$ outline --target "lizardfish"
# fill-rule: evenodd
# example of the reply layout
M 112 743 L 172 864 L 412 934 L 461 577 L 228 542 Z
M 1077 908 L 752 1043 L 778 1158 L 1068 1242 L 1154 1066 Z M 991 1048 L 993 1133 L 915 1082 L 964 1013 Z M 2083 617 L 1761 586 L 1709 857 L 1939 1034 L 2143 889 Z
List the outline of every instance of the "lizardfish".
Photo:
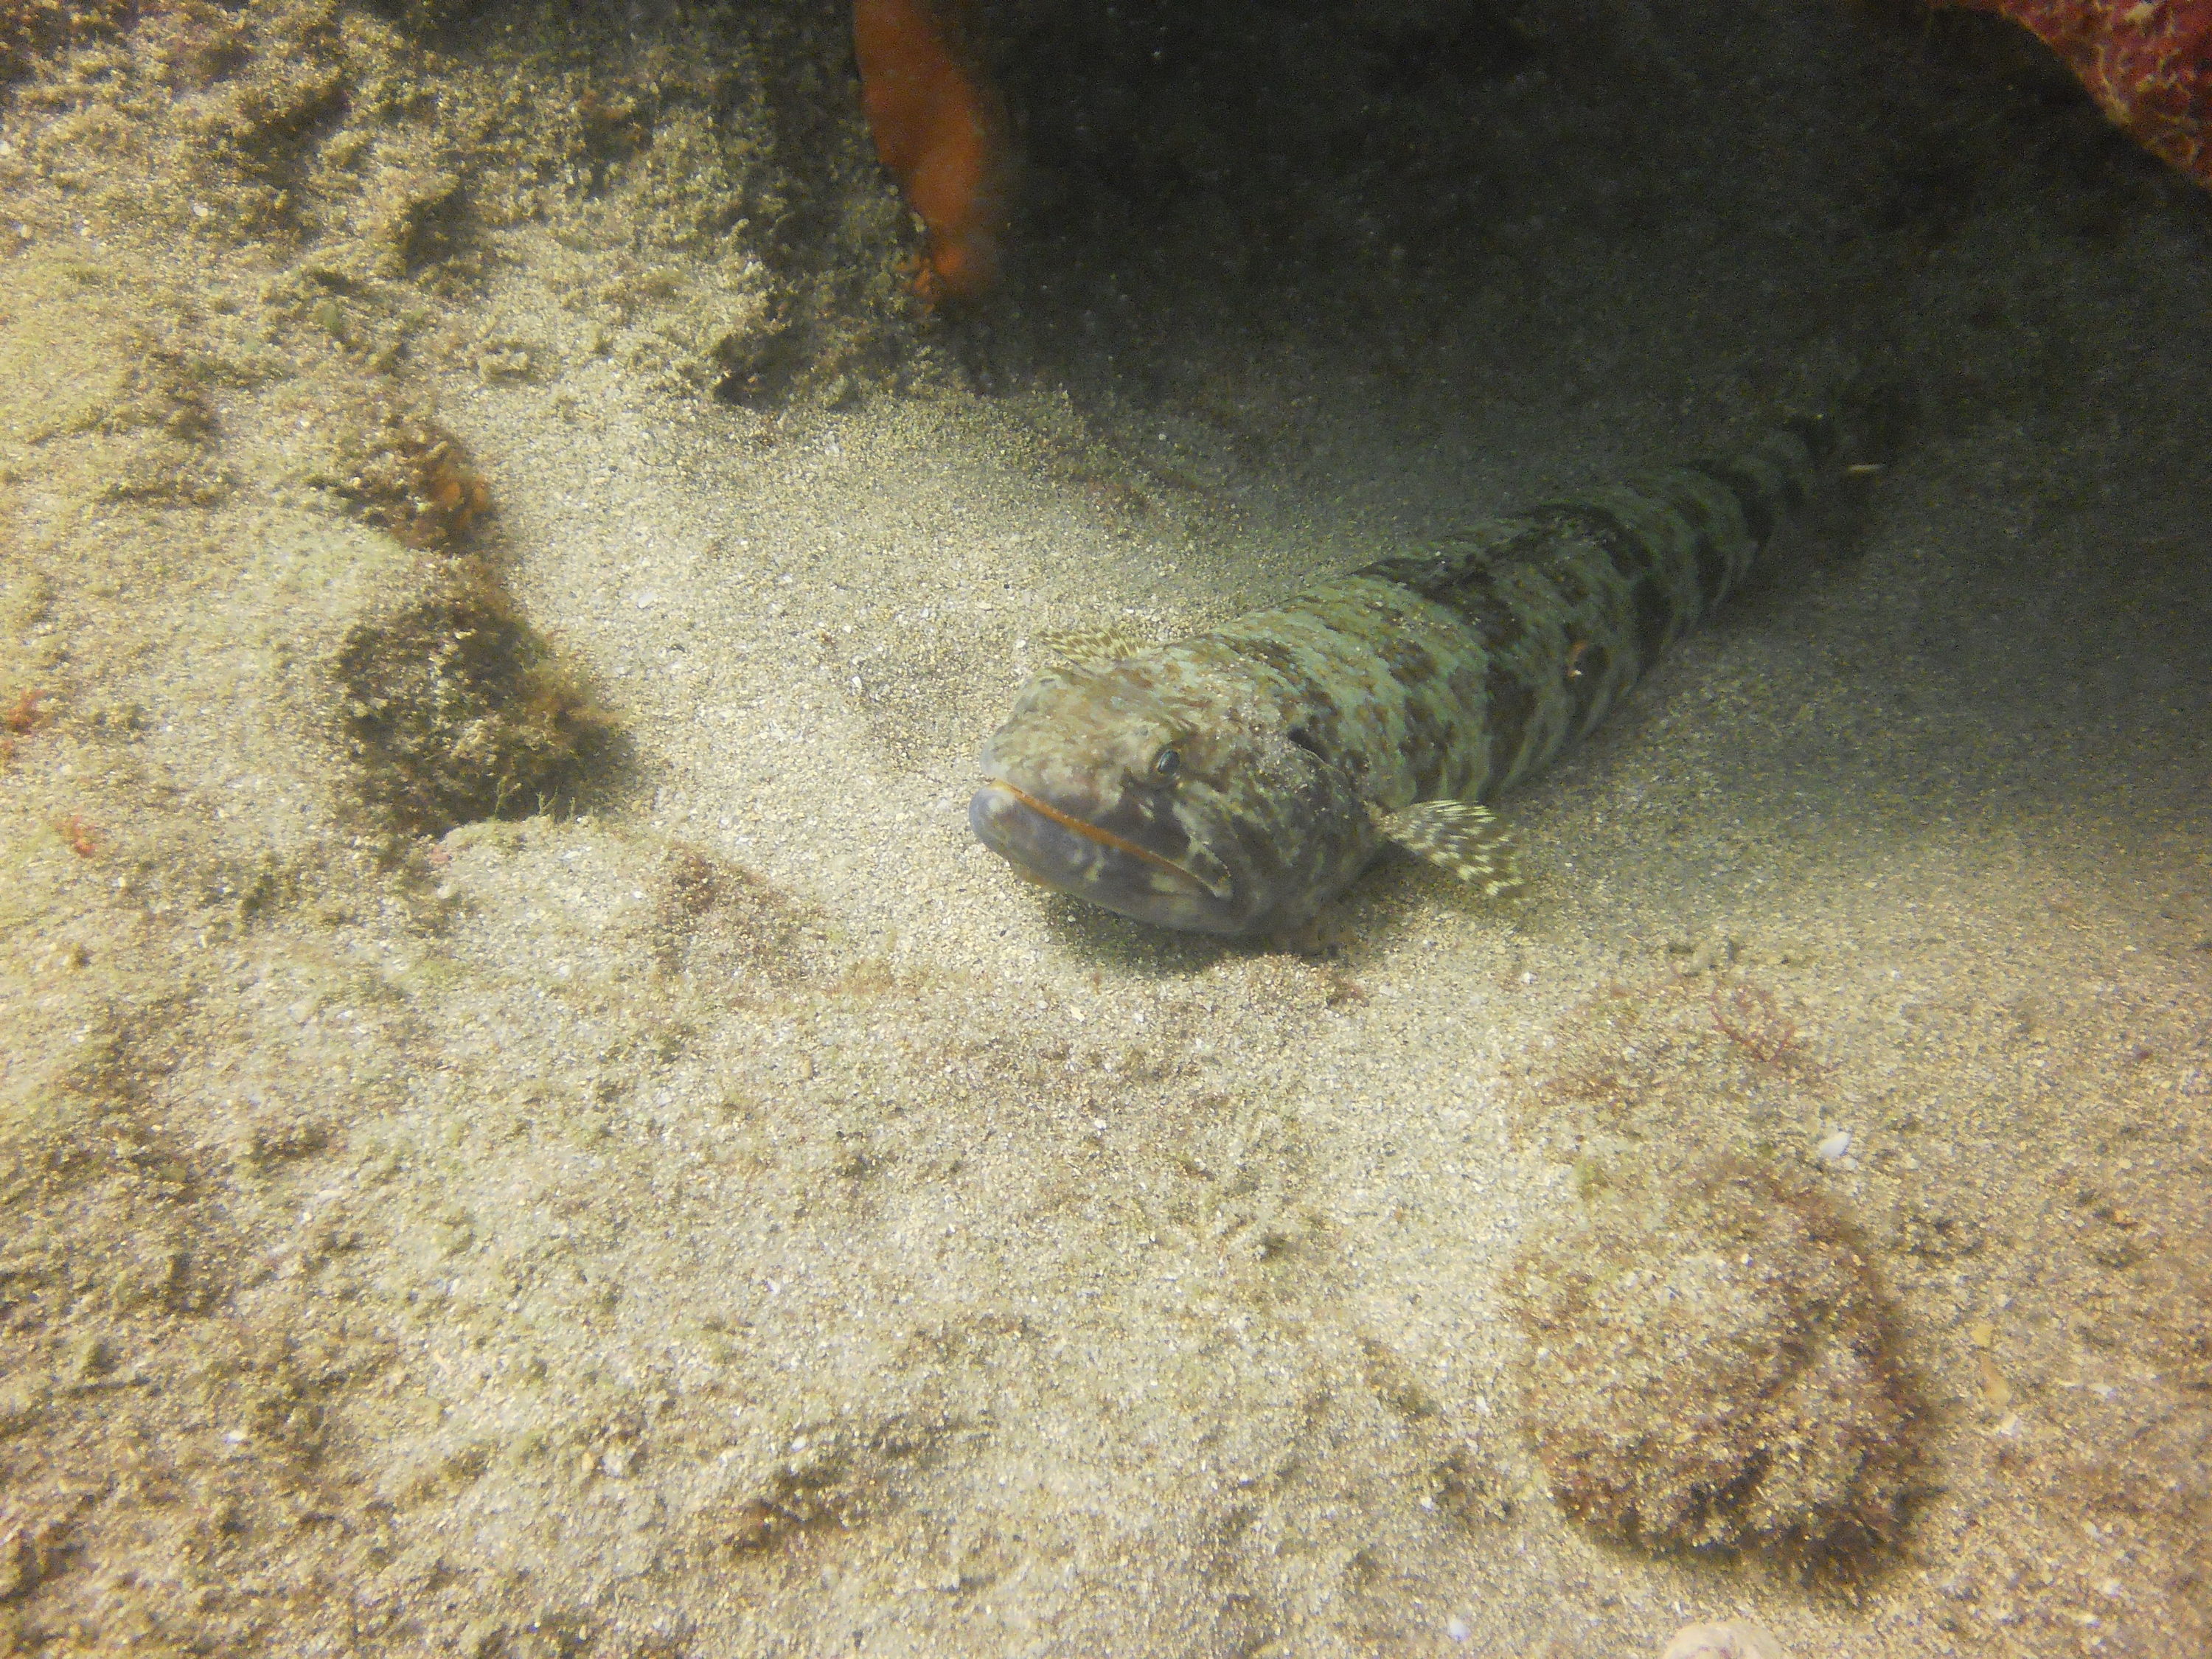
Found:
M 969 820 L 981 842 L 1035 881 L 1151 924 L 1224 935 L 1292 937 L 1388 846 L 1405 848 L 1493 896 L 1515 885 L 1507 840 L 1486 802 L 1532 776 L 1605 716 L 1667 647 L 1722 603 L 1775 531 L 1832 475 L 1876 470 L 1845 463 L 1863 445 L 1833 414 L 1791 420 L 1755 447 L 1726 460 L 1701 461 L 1474 526 L 1428 550 L 1387 557 L 1196 636 L 1150 647 L 1111 630 L 1066 635 L 985 748 Z

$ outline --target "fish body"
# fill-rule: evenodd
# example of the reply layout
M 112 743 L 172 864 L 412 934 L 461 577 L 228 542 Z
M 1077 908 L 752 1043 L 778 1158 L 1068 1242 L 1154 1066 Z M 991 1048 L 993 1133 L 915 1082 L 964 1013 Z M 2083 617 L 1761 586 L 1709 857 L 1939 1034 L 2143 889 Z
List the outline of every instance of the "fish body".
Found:
M 1795 420 L 1742 455 L 1686 465 L 1476 526 L 1427 550 L 1384 558 L 1190 639 L 1140 648 L 1114 638 L 1080 638 L 1030 684 L 985 749 L 969 820 L 977 837 L 1032 880 L 1159 926 L 1232 936 L 1293 936 L 1390 844 L 1401 845 L 1493 894 L 1513 884 L 1503 833 L 1483 804 L 1541 770 L 1618 702 L 1669 643 L 1707 616 L 1744 577 L 1761 547 L 1832 469 L 1839 446 L 1836 419 Z

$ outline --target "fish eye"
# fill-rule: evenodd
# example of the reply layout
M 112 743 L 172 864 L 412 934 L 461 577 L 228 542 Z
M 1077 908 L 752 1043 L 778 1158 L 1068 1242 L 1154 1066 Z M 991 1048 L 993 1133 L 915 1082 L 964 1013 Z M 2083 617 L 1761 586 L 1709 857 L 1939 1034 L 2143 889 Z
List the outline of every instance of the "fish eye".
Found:
M 1182 765 L 1182 757 L 1177 749 L 1171 744 L 1163 747 L 1154 757 L 1151 769 L 1152 776 L 1158 781 L 1171 781 L 1179 775 Z

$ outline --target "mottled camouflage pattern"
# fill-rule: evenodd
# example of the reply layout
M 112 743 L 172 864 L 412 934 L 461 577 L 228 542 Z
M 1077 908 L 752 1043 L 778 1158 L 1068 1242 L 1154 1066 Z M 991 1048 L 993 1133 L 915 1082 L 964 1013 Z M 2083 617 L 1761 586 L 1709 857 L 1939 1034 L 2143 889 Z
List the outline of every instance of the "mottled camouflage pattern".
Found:
M 982 841 L 1034 879 L 1144 921 L 1226 935 L 1285 934 L 1301 928 L 1393 839 L 1478 881 L 1497 866 L 1481 843 L 1480 813 L 1420 805 L 1486 800 L 1529 777 L 1603 718 L 1671 641 L 1708 614 L 1741 579 L 1779 521 L 1803 501 L 1834 446 L 1827 421 L 1796 421 L 1744 456 L 1679 468 L 1475 527 L 1429 551 L 1384 559 L 1193 639 L 1128 653 L 1090 644 L 1086 660 L 1040 674 L 987 746 L 970 822 Z

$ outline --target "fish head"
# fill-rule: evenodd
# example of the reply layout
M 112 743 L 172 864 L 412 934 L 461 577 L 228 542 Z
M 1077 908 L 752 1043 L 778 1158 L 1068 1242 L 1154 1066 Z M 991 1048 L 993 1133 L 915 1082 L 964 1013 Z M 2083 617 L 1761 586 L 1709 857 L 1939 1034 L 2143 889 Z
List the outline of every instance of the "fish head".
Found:
M 969 821 L 979 839 L 1030 879 L 1152 925 L 1218 934 L 1247 934 L 1303 925 L 1320 901 L 1307 895 L 1348 854 L 1345 843 L 1371 833 L 1355 791 L 1285 732 L 1281 717 L 1255 700 L 1158 672 L 1158 665 L 1139 658 L 1094 673 L 1045 673 L 1029 687 L 981 757 L 986 781 L 971 799 Z

